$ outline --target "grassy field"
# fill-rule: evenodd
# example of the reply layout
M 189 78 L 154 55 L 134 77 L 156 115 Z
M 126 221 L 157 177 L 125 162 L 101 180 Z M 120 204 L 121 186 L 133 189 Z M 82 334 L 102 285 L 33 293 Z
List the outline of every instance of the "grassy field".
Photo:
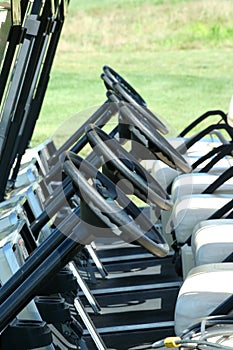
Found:
M 33 144 L 37 144 L 49 136 L 62 140 L 66 137 L 64 131 L 65 127 L 71 134 L 105 99 L 105 89 L 100 77 L 103 64 L 110 65 L 128 80 L 141 94 L 147 102 L 150 109 L 161 116 L 171 128 L 178 132 L 193 119 L 209 109 L 221 109 L 227 111 L 233 88 L 232 78 L 233 74 L 232 56 L 233 40 L 233 8 L 231 0 L 128 0 L 71 0 L 67 16 L 52 71 L 49 85 L 41 113 L 33 138 Z

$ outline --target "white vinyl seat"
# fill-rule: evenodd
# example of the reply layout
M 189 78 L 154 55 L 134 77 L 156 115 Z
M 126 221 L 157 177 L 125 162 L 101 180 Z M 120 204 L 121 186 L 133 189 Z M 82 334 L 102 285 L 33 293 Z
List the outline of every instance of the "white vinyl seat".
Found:
M 162 187 L 166 190 L 168 186 L 172 183 L 177 176 L 181 174 L 181 172 L 177 170 L 170 167 L 163 162 L 159 160 L 155 160 L 152 166 L 151 171 L 152 176 L 159 182 Z
M 171 197 L 173 201 L 179 200 L 182 196 L 194 194 L 200 194 L 210 185 L 217 180 L 219 176 L 215 174 L 203 173 L 192 173 L 188 174 L 182 174 L 176 177 L 173 182 L 171 192 Z M 233 178 L 230 178 L 215 191 L 214 194 L 223 193 L 221 194 L 233 193 Z
M 193 194 L 195 195 L 186 196 L 182 197 L 180 201 L 175 201 L 173 208 L 169 211 L 162 211 L 161 216 L 161 221 L 163 233 L 166 235 L 174 231 L 178 243 L 185 243 L 188 238 L 191 237 L 194 227 L 200 222 L 207 219 L 214 213 L 225 205 L 233 198 L 233 194 L 220 194 L 216 195 L 208 194 Z
M 215 147 L 217 147 L 221 145 L 222 144 L 219 138 L 213 137 L 210 138 L 208 137 L 203 138 L 195 143 L 188 149 L 186 148 L 185 143 L 190 139 L 186 137 L 170 137 L 168 140 L 174 148 L 181 150 L 182 148 L 184 149 L 180 152 L 187 154 L 189 156 L 194 156 L 198 157 L 202 156 L 210 151 Z
M 233 251 L 233 219 L 218 219 L 216 220 L 206 220 L 199 223 L 194 229 L 192 236 L 192 241 L 191 243 L 195 264 L 197 266 L 205 264 L 223 262 Z
M 190 271 L 181 288 L 177 299 L 175 311 L 175 331 L 177 335 L 180 335 L 186 328 L 211 314 L 220 304 L 233 294 L 233 285 L 232 281 L 233 277 L 233 263 L 219 263 L 215 264 L 208 264 L 195 267 Z
M 206 137 L 195 143 L 187 150 L 185 152 L 185 146 L 183 149 L 182 153 L 186 158 L 192 165 L 197 159 L 211 151 L 212 149 L 221 145 L 222 143 L 218 137 L 213 139 L 212 134 L 210 138 Z M 159 160 L 155 160 L 152 169 L 152 174 L 161 185 L 166 189 L 174 180 L 180 173 L 176 170 L 170 168 Z M 215 165 L 208 173 L 211 174 L 215 174 L 219 175 L 225 170 L 233 165 L 233 158 L 230 156 L 226 156 L 217 163 Z M 176 149 L 181 149 L 182 143 L 184 145 L 184 141 L 186 141 L 186 138 L 177 137 L 168 139 L 168 140 Z M 233 127 L 233 95 L 229 105 L 227 116 L 227 122 L 229 126 Z M 198 173 L 208 161 L 203 163 L 193 171 Z
M 154 177 L 161 185 L 166 190 L 168 186 L 172 184 L 177 177 L 177 176 L 181 175 L 181 172 L 175 169 L 170 168 L 170 167 L 159 160 L 155 160 L 151 170 L 151 172 Z M 212 174 L 219 175 L 221 174 L 227 169 L 233 165 L 233 161 L 231 157 L 226 157 L 222 159 L 213 167 L 213 168 L 208 171 L 208 174 Z M 190 164 L 192 164 L 198 159 L 197 157 L 193 157 L 189 156 L 191 157 L 186 157 Z M 207 162 L 206 162 L 197 167 L 193 172 L 193 173 L 197 173 L 204 167 Z

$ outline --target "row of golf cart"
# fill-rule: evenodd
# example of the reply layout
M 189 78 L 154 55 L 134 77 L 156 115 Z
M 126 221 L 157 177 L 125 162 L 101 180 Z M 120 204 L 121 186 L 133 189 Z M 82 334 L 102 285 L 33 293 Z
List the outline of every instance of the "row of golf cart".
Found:
M 165 136 L 169 131 L 165 123 L 150 110 L 144 100 L 128 82 L 109 66 L 104 66 L 101 76 L 107 99 L 59 148 L 51 138 L 31 149 L 30 143 L 47 88 L 52 64 L 69 4 L 68 0 L 41 1 L 16 0 L 0 4 L 0 41 L 1 45 L 0 98 L 0 291 L 0 325 L 2 350 L 122 349 L 150 349 L 167 347 L 232 349 L 233 268 L 232 233 L 233 222 L 232 169 L 233 136 L 231 107 L 227 113 L 220 110 L 208 110 L 176 136 Z

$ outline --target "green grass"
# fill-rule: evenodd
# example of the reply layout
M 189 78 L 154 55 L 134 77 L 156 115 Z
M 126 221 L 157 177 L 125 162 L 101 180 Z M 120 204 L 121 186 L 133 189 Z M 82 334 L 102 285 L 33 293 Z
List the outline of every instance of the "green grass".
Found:
M 222 109 L 226 112 L 232 93 L 232 85 L 233 69 L 231 52 L 233 44 L 233 8 L 230 0 L 193 1 L 189 0 L 156 1 L 148 0 L 133 0 L 129 1 L 117 0 L 96 0 L 78 1 L 72 0 L 70 6 L 52 71 L 51 78 L 42 110 L 33 138 L 33 144 L 37 144 L 49 136 L 53 135 L 61 141 L 67 137 L 70 128 L 70 135 L 90 114 L 89 107 L 98 106 L 105 100 L 105 89 L 100 77 L 103 64 L 110 65 L 127 79 L 143 96 L 151 110 L 162 116 L 175 132 L 179 131 L 197 116 L 210 109 Z M 68 131 L 63 133 L 64 128 Z

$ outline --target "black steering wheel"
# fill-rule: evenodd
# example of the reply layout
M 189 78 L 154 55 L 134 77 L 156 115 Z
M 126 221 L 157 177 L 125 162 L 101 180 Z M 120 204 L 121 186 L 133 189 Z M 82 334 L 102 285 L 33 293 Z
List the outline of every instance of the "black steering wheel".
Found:
M 126 121 L 129 127 L 133 139 L 142 144 L 147 148 L 154 154 L 156 158 L 160 160 L 172 168 L 177 169 L 185 173 L 188 173 L 192 171 L 191 165 L 187 161 L 162 135 L 154 128 L 152 126 L 147 120 L 138 118 L 135 109 L 128 104 L 121 104 L 120 109 L 120 114 L 125 122 Z
M 162 121 L 149 110 L 146 103 L 136 90 L 124 79 L 114 70 L 108 66 L 104 66 L 103 69 L 104 73 L 101 76 L 102 80 L 104 81 L 105 85 L 108 90 L 113 90 L 120 97 L 125 101 L 129 103 L 140 113 L 141 117 L 149 120 L 161 133 L 165 134 L 169 133 L 167 128 Z
M 156 205 L 163 209 L 168 210 L 173 206 L 173 204 L 165 190 L 160 185 L 141 165 L 135 158 L 135 157 L 124 149 L 116 139 L 112 138 L 102 130 L 93 124 L 90 124 L 85 131 L 90 144 L 93 148 L 94 151 L 99 157 L 103 157 L 104 162 L 103 167 L 103 172 L 115 183 L 123 179 L 127 179 L 134 188 L 134 194 L 152 207 Z M 126 192 L 127 189 L 123 191 Z M 126 186 L 127 188 L 127 181 Z
M 148 105 L 145 101 L 137 91 L 126 81 L 123 77 L 110 67 L 106 65 L 103 68 L 103 72 L 104 72 L 101 76 L 104 82 L 107 89 L 113 89 L 113 85 L 114 83 L 118 83 L 127 91 L 128 95 L 132 97 L 139 105 L 146 107 Z
M 67 159 L 64 163 L 63 168 L 65 172 L 71 179 L 74 186 L 78 189 L 78 193 L 80 197 L 80 216 L 82 223 L 87 224 L 88 231 L 90 227 L 94 239 L 105 235 L 105 228 L 111 229 L 111 234 L 116 235 L 121 239 L 129 243 L 140 245 L 156 256 L 163 257 L 167 255 L 169 251 L 169 247 L 163 236 L 159 232 L 152 223 L 134 203 L 109 179 L 90 163 L 78 156 L 72 152 L 67 152 Z

